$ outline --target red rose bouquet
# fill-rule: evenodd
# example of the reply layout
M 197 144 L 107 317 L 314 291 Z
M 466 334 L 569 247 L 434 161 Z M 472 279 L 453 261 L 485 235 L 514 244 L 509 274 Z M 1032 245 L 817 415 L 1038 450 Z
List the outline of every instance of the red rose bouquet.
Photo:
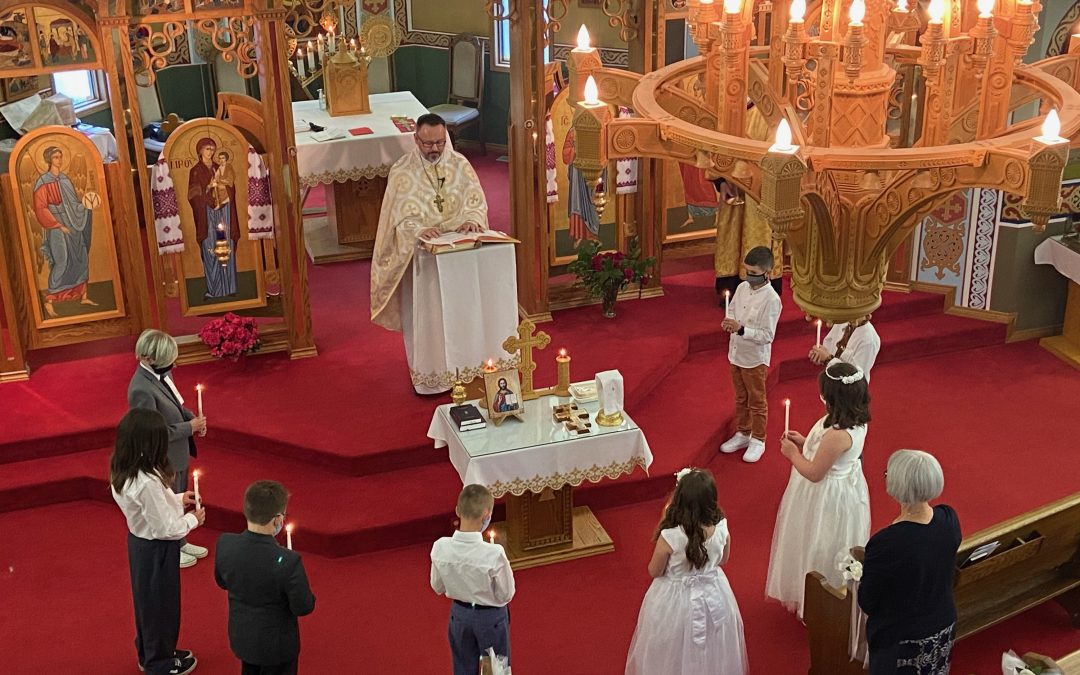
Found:
M 257 324 L 253 318 L 241 317 L 230 312 L 207 323 L 199 332 L 200 339 L 210 348 L 210 352 L 214 357 L 235 360 L 241 356 L 258 350 L 260 346 Z

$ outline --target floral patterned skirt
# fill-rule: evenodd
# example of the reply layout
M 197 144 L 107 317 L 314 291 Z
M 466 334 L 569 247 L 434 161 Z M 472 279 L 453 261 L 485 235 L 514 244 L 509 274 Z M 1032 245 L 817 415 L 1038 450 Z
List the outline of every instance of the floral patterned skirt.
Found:
M 955 623 L 933 635 L 919 639 L 901 641 L 897 652 L 896 671 L 897 675 L 948 675 L 951 655 L 954 639 Z

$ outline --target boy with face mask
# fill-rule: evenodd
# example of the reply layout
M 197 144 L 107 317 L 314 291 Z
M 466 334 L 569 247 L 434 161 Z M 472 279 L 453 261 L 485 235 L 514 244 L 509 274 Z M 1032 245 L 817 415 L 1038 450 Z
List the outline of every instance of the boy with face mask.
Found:
M 288 493 L 277 481 L 261 480 L 250 485 L 245 492 L 243 509 L 247 522 L 247 530 L 239 534 L 224 533 L 218 540 L 215 553 L 215 578 L 219 586 L 229 592 L 229 638 L 232 651 L 242 662 L 242 675 L 294 675 L 297 671 L 299 648 L 299 631 L 297 617 L 309 614 L 314 610 L 315 598 L 310 589 L 300 554 L 279 545 L 275 539 L 285 524 Z
M 509 615 L 507 606 L 515 592 L 514 577 L 503 547 L 484 540 L 484 532 L 490 523 L 494 500 L 489 490 L 481 485 L 471 484 L 464 487 L 458 498 L 456 513 L 460 520 L 459 528 L 451 537 L 444 537 L 435 542 L 431 551 L 431 587 L 437 593 L 453 600 L 449 624 L 449 638 L 453 661 L 453 675 L 475 675 L 480 657 L 491 647 L 498 656 L 510 658 Z
M 720 447 L 722 453 L 731 453 L 746 448 L 743 459 L 748 462 L 757 462 L 764 452 L 767 415 L 766 379 L 771 359 L 771 348 L 781 310 L 781 299 L 768 281 L 774 262 L 773 253 L 768 247 L 760 246 L 750 250 L 744 260 L 746 280 L 740 284 L 728 303 L 722 328 L 730 334 L 729 358 L 736 399 L 735 413 L 736 433 Z

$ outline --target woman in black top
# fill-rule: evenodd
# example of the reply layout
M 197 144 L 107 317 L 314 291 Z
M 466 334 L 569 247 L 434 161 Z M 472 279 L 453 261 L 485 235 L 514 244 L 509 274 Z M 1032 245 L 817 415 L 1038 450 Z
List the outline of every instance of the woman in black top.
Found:
M 952 592 L 956 553 L 962 540 L 959 522 L 955 511 L 947 505 L 930 506 L 928 502 L 941 494 L 944 482 L 939 462 L 927 452 L 900 449 L 889 458 L 886 474 L 887 493 L 901 505 L 900 515 L 892 524 L 871 537 L 866 546 L 858 600 L 867 617 L 870 675 L 944 675 L 948 674 L 956 617 L 956 611 Z

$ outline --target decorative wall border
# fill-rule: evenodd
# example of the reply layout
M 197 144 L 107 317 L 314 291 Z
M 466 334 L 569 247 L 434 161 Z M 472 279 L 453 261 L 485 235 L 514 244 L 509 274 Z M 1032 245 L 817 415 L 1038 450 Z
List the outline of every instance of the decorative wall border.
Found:
M 1074 32 L 1078 19 L 1080 19 L 1080 0 L 1075 0 L 1073 4 L 1065 13 L 1059 21 L 1049 39 L 1046 51 L 1046 57 L 1051 57 L 1060 55 L 1066 52 L 1070 35 Z
M 965 279 L 965 289 L 963 305 L 975 309 L 989 309 L 990 305 L 993 254 L 996 237 L 998 216 L 1000 209 L 1001 195 L 1000 191 L 989 189 L 979 189 L 975 197 L 975 223 L 971 238 L 968 258 L 970 269 Z

